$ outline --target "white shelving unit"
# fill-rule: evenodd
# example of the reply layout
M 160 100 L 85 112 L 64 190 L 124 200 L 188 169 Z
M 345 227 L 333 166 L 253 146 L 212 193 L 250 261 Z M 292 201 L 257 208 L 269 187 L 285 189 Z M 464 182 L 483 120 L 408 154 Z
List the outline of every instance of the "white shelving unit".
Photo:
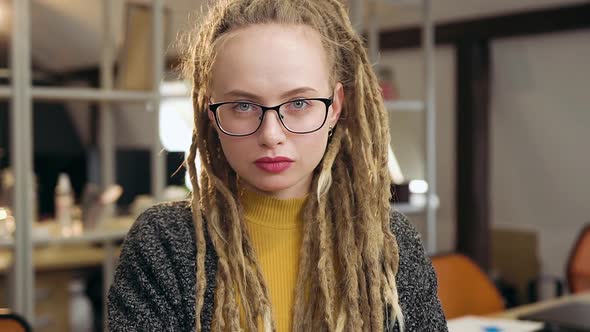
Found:
M 112 102 L 145 102 L 152 110 L 146 114 L 157 119 L 160 100 L 159 84 L 164 76 L 163 0 L 152 0 L 152 41 L 153 79 L 154 85 L 152 91 L 119 91 L 113 89 L 114 45 L 110 29 L 113 0 L 103 0 L 103 43 L 100 66 L 101 74 L 101 87 L 97 89 L 54 87 L 32 87 L 31 71 L 31 0 L 12 0 L 13 15 L 11 53 L 11 62 L 12 80 L 10 86 L 0 86 L 0 98 L 11 100 L 11 167 L 15 176 L 15 187 L 13 212 L 16 222 L 15 240 L 0 243 L 1 247 L 12 247 L 14 251 L 14 265 L 13 274 L 14 290 L 11 301 L 12 309 L 23 316 L 34 325 L 35 320 L 34 309 L 34 269 L 32 260 L 33 246 L 39 244 L 70 243 L 80 243 L 86 241 L 98 241 L 104 243 L 106 259 L 103 268 L 104 274 L 103 279 L 105 294 L 111 284 L 115 265 L 114 250 L 114 242 L 124 237 L 124 232 L 92 233 L 68 239 L 62 238 L 32 239 L 33 207 L 29 204 L 33 201 L 33 155 L 32 110 L 33 100 L 81 100 L 98 102 L 100 106 L 100 131 L 101 185 L 106 186 L 115 183 L 115 146 Z M 151 165 L 152 195 L 158 200 L 161 196 L 165 182 L 164 159 L 160 153 L 161 149 L 158 132 L 154 132 L 151 148 Z
M 57 101 L 61 100 L 66 101 L 84 101 L 107 102 L 147 102 L 155 99 L 158 96 L 152 92 L 124 91 L 120 91 L 109 89 L 75 88 L 63 87 L 65 88 L 45 87 L 33 87 L 31 91 L 33 99 L 40 100 L 52 100 Z
M 425 132 L 425 168 L 426 174 L 425 179 L 428 184 L 425 203 L 420 205 L 407 203 L 395 204 L 395 208 L 402 213 L 409 214 L 425 213 L 426 217 L 426 249 L 431 254 L 435 252 L 437 247 L 436 238 L 437 223 L 436 222 L 438 203 L 436 175 L 436 134 L 435 130 L 436 124 L 435 97 L 434 36 L 434 27 L 432 17 L 432 9 L 431 0 L 351 0 L 351 19 L 354 26 L 361 30 L 365 27 L 368 34 L 368 45 L 370 57 L 374 64 L 379 62 L 379 23 L 376 17 L 378 2 L 385 2 L 389 4 L 412 5 L 422 12 L 422 38 L 424 85 L 424 100 L 398 100 L 385 102 L 386 109 L 391 112 L 420 112 L 424 114 Z M 374 17 L 365 25 L 363 21 L 365 4 L 369 11 L 369 17 Z

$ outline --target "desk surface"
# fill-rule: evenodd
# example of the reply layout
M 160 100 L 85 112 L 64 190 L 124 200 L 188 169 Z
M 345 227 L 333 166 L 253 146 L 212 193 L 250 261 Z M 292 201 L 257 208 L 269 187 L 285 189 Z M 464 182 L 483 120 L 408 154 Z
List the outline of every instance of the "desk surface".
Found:
M 83 228 L 82 223 L 78 220 L 75 221 L 68 235 L 64 236 L 58 224 L 52 220 L 41 223 L 33 223 L 32 241 L 34 246 L 45 245 L 72 244 L 80 244 L 98 242 L 113 241 L 123 239 L 129 230 L 135 220 L 128 217 L 116 217 L 104 222 L 100 227 L 86 231 Z M 11 248 L 15 245 L 13 238 L 0 238 L 0 248 Z
M 520 316 L 536 311 L 549 308 L 560 304 L 578 301 L 586 302 L 590 303 L 590 292 L 582 292 L 584 293 L 573 294 L 567 295 L 557 298 L 530 304 L 521 306 L 514 308 L 496 314 L 490 315 L 497 318 L 518 319 Z
M 103 247 L 95 244 L 106 241 L 111 241 L 122 240 L 133 223 L 133 219 L 124 217 L 122 218 L 116 218 L 106 223 L 101 228 L 80 234 L 67 237 L 57 236 L 51 235 L 47 237 L 39 238 L 34 239 L 35 248 L 33 255 L 33 259 L 36 271 L 43 270 L 56 270 L 80 268 L 95 266 L 99 266 L 105 261 L 105 253 Z M 13 244 L 12 241 L 5 240 L 4 242 L 0 242 L 0 246 L 5 248 L 0 250 L 0 274 L 6 273 L 12 264 L 13 256 L 10 248 Z
M 101 247 L 95 247 L 88 245 L 63 245 L 58 246 L 51 246 L 43 248 L 36 248 L 33 255 L 33 259 L 36 271 L 64 270 L 100 266 L 106 258 L 104 249 Z M 12 252 L 3 249 L 0 253 L 0 275 L 5 274 L 9 269 L 12 264 L 13 257 Z M 120 249 L 115 253 L 118 255 Z

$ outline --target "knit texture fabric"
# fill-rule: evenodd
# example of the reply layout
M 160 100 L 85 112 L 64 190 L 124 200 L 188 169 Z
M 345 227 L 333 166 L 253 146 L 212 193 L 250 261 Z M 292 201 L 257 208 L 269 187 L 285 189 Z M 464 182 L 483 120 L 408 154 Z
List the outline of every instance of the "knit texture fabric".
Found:
M 182 201 L 156 205 L 143 213 L 134 224 L 125 240 L 113 284 L 108 293 L 108 331 L 195 331 L 195 271 L 196 251 L 194 227 L 189 202 Z M 398 273 L 396 278 L 400 303 L 404 316 L 406 331 L 447 331 L 445 319 L 437 295 L 437 280 L 430 260 L 426 255 L 419 235 L 404 215 L 394 210 L 391 215 L 391 226 L 398 243 L 400 256 Z M 201 317 L 201 331 L 210 331 L 213 310 L 217 257 L 205 230 L 206 245 L 205 270 L 207 285 Z M 397 322 L 392 331 L 399 331 Z

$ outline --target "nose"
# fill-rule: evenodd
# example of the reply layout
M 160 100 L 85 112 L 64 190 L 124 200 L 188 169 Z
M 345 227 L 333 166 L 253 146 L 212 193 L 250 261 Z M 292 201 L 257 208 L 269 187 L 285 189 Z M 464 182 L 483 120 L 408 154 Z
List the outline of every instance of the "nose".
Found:
M 272 147 L 283 144 L 286 138 L 285 134 L 284 129 L 279 119 L 279 115 L 277 111 L 269 110 L 264 115 L 264 117 L 258 132 L 258 140 L 260 145 L 268 147 Z

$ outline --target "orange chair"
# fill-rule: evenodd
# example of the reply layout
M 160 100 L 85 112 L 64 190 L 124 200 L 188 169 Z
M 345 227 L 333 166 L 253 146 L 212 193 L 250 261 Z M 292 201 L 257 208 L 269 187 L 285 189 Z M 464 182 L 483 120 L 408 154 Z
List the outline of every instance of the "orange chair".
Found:
M 586 291 L 590 291 L 590 224 L 587 224 L 581 232 L 572 250 L 567 266 L 567 276 L 570 292 L 575 293 Z
M 504 310 L 504 302 L 499 292 L 495 286 L 475 263 L 467 257 L 461 254 L 455 253 L 451 254 L 432 256 L 432 262 L 437 275 L 438 283 L 438 293 L 446 318 L 449 319 L 466 315 L 483 315 Z
M 5 309 L 0 309 L 0 331 L 5 332 L 31 332 L 32 330 L 29 324 L 20 315 L 13 313 Z

